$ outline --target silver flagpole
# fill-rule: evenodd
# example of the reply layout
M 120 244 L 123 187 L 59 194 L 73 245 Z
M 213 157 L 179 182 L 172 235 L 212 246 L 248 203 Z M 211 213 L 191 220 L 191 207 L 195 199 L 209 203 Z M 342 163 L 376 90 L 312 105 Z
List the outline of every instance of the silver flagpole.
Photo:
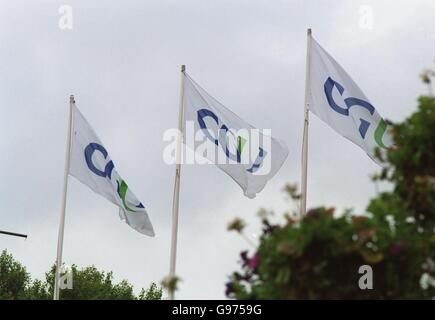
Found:
M 302 157 L 302 166 L 301 189 L 300 220 L 306 213 L 307 191 L 307 173 L 308 151 L 308 136 L 309 114 L 309 101 L 308 103 L 309 95 L 310 78 L 311 64 L 311 29 L 307 29 L 307 46 L 306 69 L 305 89 L 304 108 L 304 125 L 303 134 Z
M 169 279 L 170 281 L 175 278 L 176 263 L 177 243 L 178 223 L 179 201 L 180 180 L 181 168 L 181 151 L 184 128 L 183 122 L 184 120 L 184 87 L 185 69 L 185 65 L 181 65 L 181 70 L 180 100 L 179 105 L 179 115 L 178 128 L 179 130 L 177 142 L 176 157 L 176 168 L 174 190 L 173 198 L 172 221 L 171 251 L 170 254 L 170 264 Z M 169 296 L 170 300 L 174 300 L 174 290 L 169 290 Z
M 64 176 L 63 195 L 61 209 L 58 236 L 57 253 L 56 268 L 54 288 L 54 300 L 59 300 L 59 285 L 60 271 L 62 263 L 62 256 L 64 233 L 65 217 L 66 209 L 67 193 L 68 185 L 68 181 L 70 162 L 71 149 L 72 129 L 72 123 L 73 109 L 75 102 L 74 97 L 72 94 L 70 97 L 70 105 L 69 112 L 68 129 L 66 147 L 66 151 L 64 172 Z

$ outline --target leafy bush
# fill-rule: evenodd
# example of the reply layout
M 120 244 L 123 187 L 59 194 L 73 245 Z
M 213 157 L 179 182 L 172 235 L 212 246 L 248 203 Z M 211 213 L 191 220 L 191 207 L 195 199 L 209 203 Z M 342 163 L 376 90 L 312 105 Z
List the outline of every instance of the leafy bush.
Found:
M 303 220 L 297 221 L 287 216 L 286 223 L 273 225 L 270 221 L 270 215 L 264 210 L 260 211 L 263 231 L 258 248 L 251 257 L 246 250 L 240 254 L 241 270 L 232 274 L 226 288 L 227 297 L 238 299 L 414 299 L 435 297 L 435 99 L 431 97 L 421 97 L 418 111 L 401 123 L 393 125 L 395 147 L 385 153 L 377 152 L 378 159 L 383 163 L 383 170 L 372 179 L 389 181 L 394 185 L 393 191 L 383 193 L 371 200 L 364 215 L 355 215 L 349 210 L 335 217 L 335 209 L 322 207 L 309 210 Z M 373 290 L 361 290 L 357 283 L 361 276 L 358 272 L 361 265 L 370 265 L 373 271 Z M 243 234 L 244 222 L 237 218 L 237 223 L 231 223 L 229 229 Z M 285 189 L 294 201 L 300 199 L 296 187 L 289 184 Z

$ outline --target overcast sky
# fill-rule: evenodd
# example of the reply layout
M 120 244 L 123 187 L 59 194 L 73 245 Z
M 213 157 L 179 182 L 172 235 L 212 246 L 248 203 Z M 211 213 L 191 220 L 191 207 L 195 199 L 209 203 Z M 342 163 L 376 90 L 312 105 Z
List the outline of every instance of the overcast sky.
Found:
M 259 128 L 271 128 L 274 136 L 286 142 L 290 151 L 284 166 L 255 199 L 244 198 L 241 188 L 215 166 L 182 166 L 177 273 L 182 279 L 176 297 L 188 299 L 224 298 L 224 285 L 229 275 L 238 268 L 239 252 L 250 245 L 236 234 L 226 231 L 227 222 L 238 216 L 249 222 L 248 235 L 254 239 L 260 228 L 256 213 L 260 207 L 274 210 L 278 216 L 294 206 L 285 200 L 282 189 L 286 182 L 299 182 L 306 50 L 306 28 L 312 27 L 314 37 L 349 73 L 384 117 L 399 122 L 416 109 L 416 98 L 427 90 L 418 77 L 422 69 L 433 66 L 435 55 L 435 4 L 432 0 L 408 1 L 253 1 L 95 1 L 75 0 L 53 1 L 31 1 L 1 0 L 0 5 L 0 210 L 0 228 L 29 234 L 28 241 L 0 235 L 0 249 L 6 248 L 27 267 L 34 277 L 42 278 L 55 260 L 59 214 L 61 202 L 69 94 L 75 94 L 77 104 L 108 150 L 119 172 L 148 210 L 156 232 L 155 239 L 138 233 L 119 220 L 116 207 L 74 179 L 70 178 L 64 245 L 64 262 L 81 266 L 93 264 L 104 270 L 113 270 L 116 280 L 128 279 L 138 290 L 153 281 L 159 282 L 168 272 L 174 166 L 163 164 L 163 131 L 177 126 L 180 64 L 186 64 L 189 74 L 211 94 L 249 123 Z M 368 176 L 379 169 L 362 150 L 336 133 L 312 114 L 309 135 L 308 206 L 333 205 L 341 209 L 352 207 L 358 213 L 363 213 L 369 199 L 375 195 L 375 188 Z M 60 5 L 70 5 L 73 11 L 73 30 L 60 30 Z M 372 11 L 372 25 L 361 16 Z

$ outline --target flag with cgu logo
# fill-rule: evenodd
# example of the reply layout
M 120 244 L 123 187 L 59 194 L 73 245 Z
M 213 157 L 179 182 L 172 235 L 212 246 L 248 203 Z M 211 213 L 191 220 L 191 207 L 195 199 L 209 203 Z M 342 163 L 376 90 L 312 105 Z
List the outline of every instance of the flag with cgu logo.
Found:
M 280 169 L 288 154 L 288 149 L 283 143 L 273 138 L 263 130 L 256 129 L 247 123 L 216 100 L 184 72 L 184 126 L 184 143 L 202 157 L 208 160 L 229 175 L 242 189 L 246 197 L 253 198 L 264 188 L 266 184 Z M 195 135 L 195 140 L 189 142 L 189 137 Z
M 309 96 L 309 109 L 337 132 L 359 146 L 376 162 L 375 155 L 375 151 L 376 147 L 386 149 L 392 146 L 392 137 L 388 129 L 387 123 L 379 114 L 361 90 L 345 71 L 313 38 L 311 44 L 311 58 L 310 73 Z
M 119 207 L 120 218 L 126 222 L 130 227 L 143 234 L 150 236 L 154 236 L 154 231 L 147 213 L 143 205 L 130 190 L 126 182 L 120 176 L 116 170 L 113 162 L 110 158 L 107 151 L 89 124 L 80 112 L 77 107 L 73 106 L 73 123 L 69 174 L 74 177 L 94 191 Z

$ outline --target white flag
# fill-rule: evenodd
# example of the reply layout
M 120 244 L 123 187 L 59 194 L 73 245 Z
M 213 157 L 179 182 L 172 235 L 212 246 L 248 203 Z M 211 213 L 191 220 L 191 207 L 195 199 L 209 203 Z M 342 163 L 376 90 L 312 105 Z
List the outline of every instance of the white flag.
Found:
M 91 189 L 119 207 L 120 217 L 131 227 L 141 233 L 150 236 L 154 236 L 153 228 L 147 213 L 143 205 L 131 191 L 126 183 L 120 176 L 116 170 L 113 162 L 110 158 L 107 151 L 89 124 L 80 112 L 77 107 L 73 106 L 73 124 L 71 154 L 69 173 Z
M 212 97 L 185 73 L 184 98 L 184 117 L 185 121 L 184 138 L 186 145 L 194 149 L 196 153 L 209 160 L 230 176 L 244 191 L 245 196 L 252 198 L 265 187 L 267 181 L 271 179 L 281 167 L 288 154 L 288 150 L 284 144 L 271 137 L 270 130 L 261 130 L 256 129 L 244 121 Z M 192 136 L 197 137 L 192 141 Z
M 361 90 L 351 78 L 344 70 L 313 38 L 311 44 L 310 86 L 309 87 L 309 110 L 311 111 L 341 135 L 358 145 L 375 161 L 375 148 L 377 147 L 386 149 L 392 146 L 392 139 L 391 135 L 387 129 L 387 124 L 382 118 Z

